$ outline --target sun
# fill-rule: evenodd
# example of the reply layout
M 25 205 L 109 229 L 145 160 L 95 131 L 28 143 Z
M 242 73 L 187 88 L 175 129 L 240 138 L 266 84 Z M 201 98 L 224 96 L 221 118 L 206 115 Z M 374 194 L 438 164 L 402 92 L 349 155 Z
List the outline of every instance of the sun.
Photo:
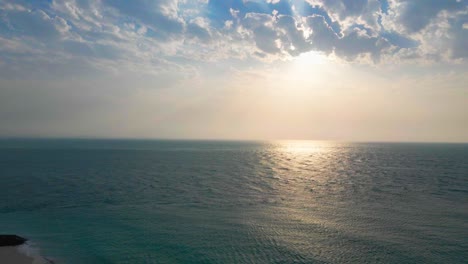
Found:
M 302 53 L 294 59 L 294 63 L 298 64 L 300 66 L 312 65 L 323 64 L 327 63 L 328 59 L 327 56 L 322 53 L 314 51 L 310 51 L 308 52 Z
M 324 72 L 330 67 L 329 59 L 325 55 L 318 52 L 311 51 L 309 52 L 303 53 L 293 58 L 286 63 L 283 68 L 283 74 L 284 79 L 290 83 L 300 87 L 305 85 L 306 86 L 311 83 L 315 83 L 321 80 Z

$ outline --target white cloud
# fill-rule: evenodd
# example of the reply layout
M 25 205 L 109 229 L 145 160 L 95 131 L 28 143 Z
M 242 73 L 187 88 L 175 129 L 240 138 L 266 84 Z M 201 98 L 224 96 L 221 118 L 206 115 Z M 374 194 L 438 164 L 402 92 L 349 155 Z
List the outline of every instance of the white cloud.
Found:
M 280 5 L 282 1 L 255 1 L 260 5 L 271 5 L 266 13 L 223 3 L 220 7 L 226 10 L 210 9 L 213 1 L 140 0 L 136 1 L 113 0 L 109 1 L 93 0 L 54 0 L 50 4 L 27 1 L 0 1 L 0 36 L 4 45 L 0 50 L 2 69 L 8 63 L 15 66 L 3 72 L 10 72 L 14 69 L 29 68 L 32 62 L 37 65 L 41 63 L 63 65 L 74 60 L 85 63 L 79 67 L 89 66 L 94 69 L 109 67 L 110 72 L 120 68 L 136 69 L 137 64 L 153 73 L 177 65 L 191 72 L 198 64 L 224 60 L 255 60 L 268 61 L 295 56 L 312 50 L 347 60 L 371 58 L 375 63 L 383 60 L 394 63 L 406 60 L 446 61 L 467 59 L 467 0 L 427 1 L 390 0 L 386 13 L 382 9 L 381 1 L 375 0 L 346 1 L 342 0 L 308 0 L 300 5 L 307 14 L 301 14 L 296 7 L 293 15 L 287 15 Z

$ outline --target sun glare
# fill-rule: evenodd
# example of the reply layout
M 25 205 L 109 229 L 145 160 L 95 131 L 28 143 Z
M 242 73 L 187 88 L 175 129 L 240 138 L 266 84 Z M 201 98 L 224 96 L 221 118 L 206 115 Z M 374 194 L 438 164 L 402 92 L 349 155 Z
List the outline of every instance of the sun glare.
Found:
M 280 141 L 278 142 L 282 149 L 286 152 L 295 153 L 299 154 L 300 153 L 306 154 L 322 152 L 324 151 L 326 147 L 330 143 L 322 141 L 302 140 L 283 140 L 285 141 Z
M 316 52 L 308 52 L 300 55 L 292 59 L 288 65 L 287 73 L 287 80 L 300 81 L 302 82 L 308 80 L 310 81 L 312 76 L 314 81 L 320 79 L 320 74 L 328 64 L 328 58 L 324 55 L 320 53 Z
M 309 51 L 311 52 L 303 53 L 294 59 L 295 63 L 302 65 L 325 64 L 326 63 L 328 59 L 327 59 L 326 55 L 323 54 L 318 52 L 313 51 Z

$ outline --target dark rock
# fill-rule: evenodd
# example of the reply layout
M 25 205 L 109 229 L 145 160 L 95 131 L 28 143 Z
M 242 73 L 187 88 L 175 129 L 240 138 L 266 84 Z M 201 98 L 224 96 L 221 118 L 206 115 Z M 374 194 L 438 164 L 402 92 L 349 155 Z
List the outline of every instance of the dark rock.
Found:
M 0 235 L 0 247 L 3 246 L 16 246 L 21 245 L 27 241 L 27 239 L 20 237 L 16 235 Z

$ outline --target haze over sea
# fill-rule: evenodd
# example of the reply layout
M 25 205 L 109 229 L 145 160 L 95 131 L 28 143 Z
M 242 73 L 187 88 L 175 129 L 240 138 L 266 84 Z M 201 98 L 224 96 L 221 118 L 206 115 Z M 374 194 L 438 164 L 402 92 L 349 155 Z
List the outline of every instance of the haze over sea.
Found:
M 301 141 L 256 142 L 214 141 L 100 140 L 34 140 L 16 139 L 0 141 L 0 233 L 14 233 L 27 237 L 40 252 L 59 263 L 437 263 L 466 263 L 468 257 L 468 144 L 384 143 L 348 143 Z

